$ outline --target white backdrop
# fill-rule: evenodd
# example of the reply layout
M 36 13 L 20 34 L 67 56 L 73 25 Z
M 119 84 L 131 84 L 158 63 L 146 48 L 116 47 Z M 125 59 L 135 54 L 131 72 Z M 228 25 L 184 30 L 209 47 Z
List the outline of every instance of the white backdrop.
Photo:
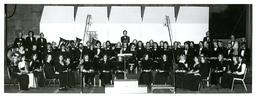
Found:
M 78 7 L 75 19 L 74 18 L 74 7 L 70 6 L 45 6 L 44 9 L 40 25 L 40 31 L 45 33 L 45 37 L 50 41 L 54 41 L 58 42 L 60 36 L 67 39 L 75 39 L 75 37 L 82 38 L 84 32 L 86 17 L 88 14 L 92 15 L 92 24 L 89 31 L 96 31 L 98 35 L 98 40 L 103 41 L 109 40 L 112 42 L 119 42 L 122 35 L 122 31 L 127 30 L 132 41 L 134 39 L 141 40 L 144 42 L 152 39 L 155 41 L 159 42 L 160 40 L 169 41 L 169 35 L 167 29 L 164 25 L 165 16 L 167 15 L 170 17 L 174 40 L 183 42 L 189 40 L 194 41 L 197 43 L 205 36 L 205 32 L 207 32 L 209 27 L 209 7 L 198 7 L 184 6 L 180 7 L 179 13 L 176 22 L 174 15 L 174 7 L 146 7 L 144 14 L 144 21 L 141 17 L 140 7 L 132 6 L 114 6 L 111 8 L 110 19 L 107 18 L 107 7 Z M 53 19 L 57 20 L 59 21 L 53 21 Z

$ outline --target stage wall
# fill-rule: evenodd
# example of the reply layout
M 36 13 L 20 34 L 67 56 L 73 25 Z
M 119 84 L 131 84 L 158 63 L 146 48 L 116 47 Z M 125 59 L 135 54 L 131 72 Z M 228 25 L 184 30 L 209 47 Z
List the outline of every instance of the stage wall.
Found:
M 88 14 L 92 15 L 92 24 L 89 29 L 89 31 L 96 31 L 98 36 L 98 40 L 103 41 L 109 40 L 114 43 L 119 41 L 123 30 L 127 30 L 131 40 L 136 39 L 141 40 L 145 42 L 151 39 L 158 42 L 161 40 L 166 41 L 170 40 L 167 27 L 164 26 L 165 18 L 166 15 L 170 17 L 171 27 L 174 41 L 175 40 L 183 42 L 189 40 L 194 41 L 197 43 L 202 40 L 208 30 L 209 22 L 209 7 L 201 7 L 181 6 L 176 20 L 173 7 L 146 7 L 142 21 L 141 15 L 141 11 L 140 7 L 136 7 L 122 6 L 112 7 L 109 18 L 107 16 L 107 7 L 78 7 L 76 15 L 74 17 L 74 7 L 70 6 L 45 6 L 41 20 L 40 27 L 40 31 L 45 33 L 45 37 L 50 41 L 54 41 L 58 42 L 60 36 L 70 40 L 76 37 L 82 38 L 84 33 L 86 17 Z M 87 35 L 85 39 L 88 39 Z

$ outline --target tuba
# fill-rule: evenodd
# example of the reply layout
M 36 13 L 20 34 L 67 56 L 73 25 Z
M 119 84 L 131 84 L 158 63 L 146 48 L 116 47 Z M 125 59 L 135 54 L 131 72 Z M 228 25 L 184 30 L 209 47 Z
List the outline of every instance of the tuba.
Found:
M 75 46 L 76 47 L 78 47 L 79 43 L 83 40 L 81 39 L 76 37 Z
M 60 38 L 58 46 L 60 49 L 60 45 L 64 44 L 66 47 L 66 45 L 68 41 L 68 40 L 65 39 L 61 37 Z

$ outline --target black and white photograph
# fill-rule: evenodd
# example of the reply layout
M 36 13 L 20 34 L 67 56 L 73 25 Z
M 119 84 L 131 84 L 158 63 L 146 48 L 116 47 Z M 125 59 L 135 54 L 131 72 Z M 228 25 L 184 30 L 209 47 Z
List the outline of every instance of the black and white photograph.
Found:
M 4 4 L 4 58 L 4 65 L 2 65 L 4 77 L 4 93 L 53 93 L 96 94 L 201 94 L 224 94 L 237 93 L 248 94 L 252 93 L 252 75 L 253 70 L 252 65 L 253 35 L 252 31 L 253 4 L 14 4 Z

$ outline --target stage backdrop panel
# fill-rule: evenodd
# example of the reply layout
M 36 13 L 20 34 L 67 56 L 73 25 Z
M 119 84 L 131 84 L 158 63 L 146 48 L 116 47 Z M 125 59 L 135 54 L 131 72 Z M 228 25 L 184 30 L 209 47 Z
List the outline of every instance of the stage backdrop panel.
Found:
M 68 39 L 70 40 L 75 38 L 74 33 L 74 7 L 72 6 L 44 6 L 43 12 L 42 15 L 40 22 L 40 32 L 43 32 L 48 41 L 53 41 L 57 42 L 59 41 L 59 37 L 64 37 L 62 38 Z
M 187 6 L 181 6 L 176 19 L 175 20 L 174 7 L 165 7 L 167 6 L 159 7 L 145 7 L 144 14 L 141 14 L 141 8 L 138 6 L 112 6 L 109 19 L 108 20 L 107 13 L 107 7 L 78 7 L 76 15 L 74 17 L 74 7 L 70 6 L 45 6 L 40 24 L 40 31 L 45 33 L 45 37 L 50 41 L 54 41 L 58 42 L 60 36 L 66 39 L 75 39 L 75 37 L 82 38 L 84 33 L 85 29 L 86 18 L 88 14 L 92 15 L 91 24 L 89 31 L 96 31 L 97 35 L 97 39 L 103 42 L 109 40 L 114 43 L 119 42 L 122 35 L 123 30 L 127 30 L 132 42 L 133 39 L 141 40 L 144 42 L 148 41 L 152 39 L 158 42 L 162 40 L 165 41 L 170 41 L 168 30 L 166 26 L 164 26 L 165 16 L 169 16 L 170 17 L 172 37 L 174 41 L 181 41 L 182 43 L 188 40 L 193 41 L 197 43 L 202 40 L 208 30 L 209 22 L 209 7 Z M 85 39 L 88 40 L 88 35 L 87 33 Z
M 181 6 L 178 14 L 177 21 L 171 25 L 172 31 L 173 29 L 174 40 L 181 41 L 182 43 L 188 40 L 193 41 L 196 43 L 203 40 L 203 37 L 205 37 L 205 33 L 209 30 L 209 7 L 205 7 L 187 6 Z
M 107 7 L 78 7 L 75 19 L 75 24 L 74 22 L 75 28 L 75 32 L 77 33 L 73 34 L 77 37 L 82 39 L 84 35 L 85 30 L 85 26 L 87 15 L 91 15 L 92 16 L 91 20 L 90 20 L 92 24 L 88 30 L 89 31 L 98 31 L 95 33 L 102 33 L 99 35 L 105 35 L 106 33 L 106 27 L 108 22 L 107 13 Z M 89 39 L 88 33 L 85 33 L 85 41 L 88 41 Z

